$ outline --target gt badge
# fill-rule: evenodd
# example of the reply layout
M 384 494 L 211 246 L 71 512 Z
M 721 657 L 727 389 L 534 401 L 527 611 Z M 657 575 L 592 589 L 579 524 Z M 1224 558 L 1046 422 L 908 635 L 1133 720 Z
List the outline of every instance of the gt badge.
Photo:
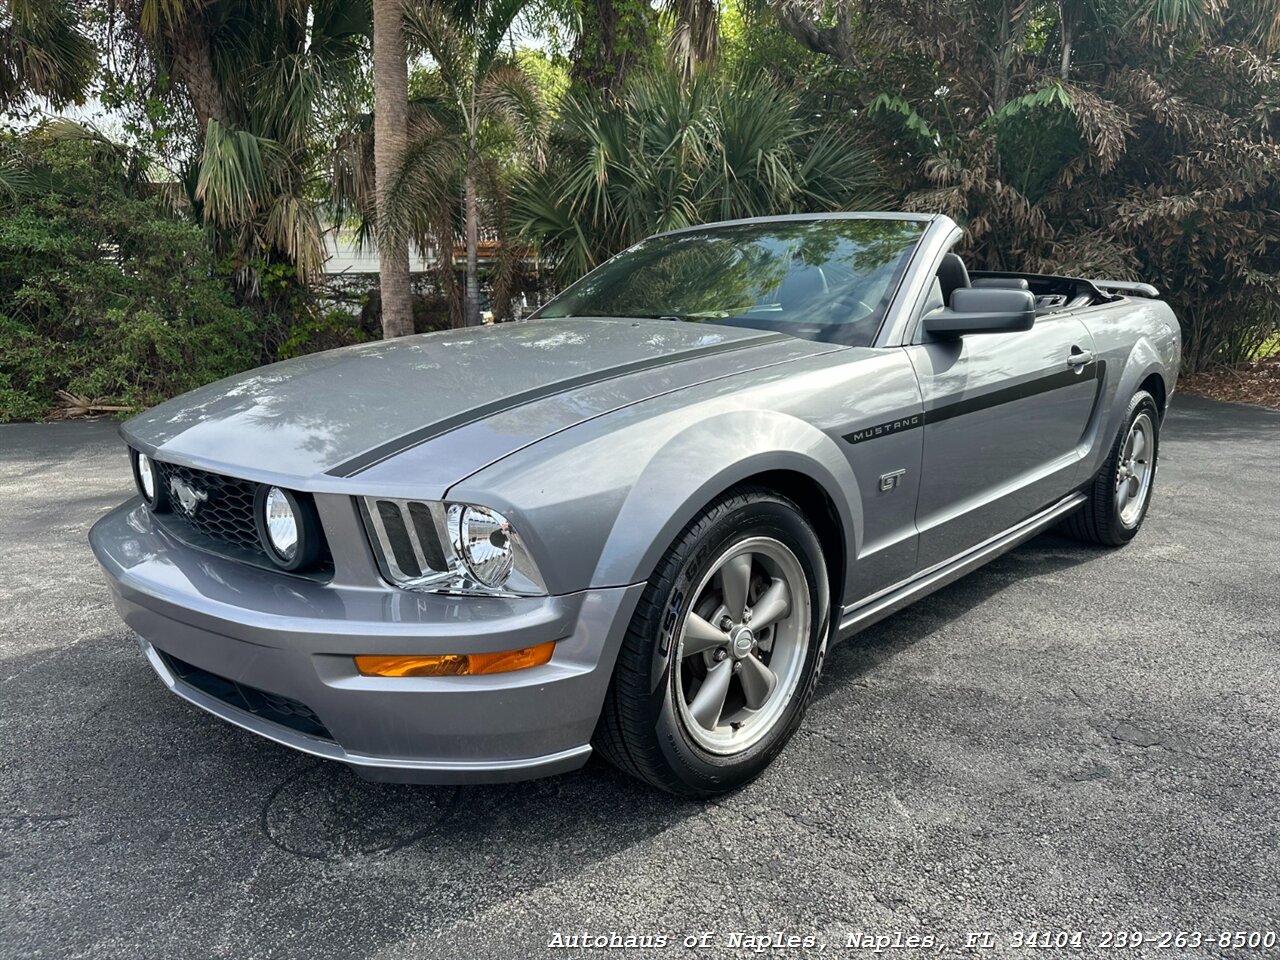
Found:
M 879 479 L 879 489 L 883 492 L 891 491 L 899 485 L 901 479 L 906 473 L 906 469 L 901 469 L 882 475 Z

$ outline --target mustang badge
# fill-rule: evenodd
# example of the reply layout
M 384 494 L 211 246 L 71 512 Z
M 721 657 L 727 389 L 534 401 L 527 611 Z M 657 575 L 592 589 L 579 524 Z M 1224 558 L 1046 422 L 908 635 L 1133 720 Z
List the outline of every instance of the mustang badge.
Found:
M 208 495 L 205 491 L 192 487 L 177 477 L 170 479 L 170 490 L 174 499 L 183 513 L 190 517 L 194 516 L 200 504 L 208 499 Z

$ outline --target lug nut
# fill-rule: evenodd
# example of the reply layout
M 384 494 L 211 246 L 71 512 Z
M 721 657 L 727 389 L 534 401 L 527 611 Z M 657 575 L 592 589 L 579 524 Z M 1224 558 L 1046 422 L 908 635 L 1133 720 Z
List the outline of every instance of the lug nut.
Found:
M 714 658 L 717 662 L 724 661 L 727 657 L 727 650 L 723 648 L 719 648 L 715 651 Z
M 733 625 L 732 619 L 727 614 L 721 618 L 719 625 L 720 629 L 727 632 Z

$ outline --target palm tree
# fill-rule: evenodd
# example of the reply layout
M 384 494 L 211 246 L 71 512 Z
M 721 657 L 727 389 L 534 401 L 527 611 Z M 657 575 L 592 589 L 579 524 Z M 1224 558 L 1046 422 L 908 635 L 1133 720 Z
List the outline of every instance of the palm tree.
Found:
M 885 199 L 878 172 L 868 155 L 839 130 L 817 128 L 796 97 L 759 75 L 742 78 L 701 74 L 686 84 L 676 72 L 633 76 L 622 97 L 581 95 L 569 98 L 562 107 L 551 152 L 558 160 L 544 173 L 527 178 L 517 196 L 515 222 L 557 265 L 565 280 L 579 276 L 613 254 L 652 233 L 715 220 L 794 212 L 878 207 Z
M 655 39 L 665 29 L 668 39 L 668 54 L 671 64 L 687 83 L 697 66 L 715 61 L 719 50 L 719 6 L 716 0 L 664 0 L 656 9 L 650 0 L 582 0 L 577 11 L 577 37 L 573 59 L 574 78 L 581 89 L 620 91 L 633 71 L 657 67 Z M 553 15 L 561 4 L 552 2 Z
M 62 0 L 7 0 L 0 8 L 0 112 L 25 102 L 29 96 L 46 97 L 56 106 L 80 101 L 95 71 L 96 52 L 92 43 L 82 34 L 71 6 Z
M 263 267 L 274 262 L 291 265 L 299 282 L 306 283 L 323 269 L 324 251 L 317 206 L 326 179 L 317 145 L 330 139 L 329 129 L 360 95 L 359 83 L 370 30 L 369 7 L 337 0 L 285 0 L 270 4 L 247 0 L 120 0 L 119 8 L 141 41 L 140 50 L 172 77 L 179 92 L 176 102 L 194 113 L 193 152 L 187 176 L 194 210 L 215 233 L 217 249 L 235 262 L 237 276 L 248 290 L 259 290 Z
M 467 326 L 479 324 L 478 252 L 481 188 L 487 188 L 488 210 L 492 218 L 502 218 L 504 202 L 504 165 L 520 154 L 536 165 L 542 163 L 545 111 L 533 84 L 517 63 L 502 54 L 501 47 L 515 19 L 531 0 L 458 0 L 448 4 L 431 0 L 411 0 L 405 28 L 411 42 L 429 54 L 435 66 L 425 95 L 417 101 L 411 143 L 399 180 L 399 223 L 425 215 L 437 238 L 442 258 L 453 246 L 446 243 L 451 209 L 456 209 L 460 189 L 466 262 L 462 317 Z
M 410 289 L 408 240 L 403 232 L 393 229 L 392 219 L 388 214 L 395 175 L 403 164 L 407 142 L 408 84 L 407 54 L 403 30 L 404 0 L 373 0 L 373 66 L 375 105 L 374 153 L 377 222 L 380 228 L 378 240 L 381 313 L 384 338 L 390 338 L 414 333 Z

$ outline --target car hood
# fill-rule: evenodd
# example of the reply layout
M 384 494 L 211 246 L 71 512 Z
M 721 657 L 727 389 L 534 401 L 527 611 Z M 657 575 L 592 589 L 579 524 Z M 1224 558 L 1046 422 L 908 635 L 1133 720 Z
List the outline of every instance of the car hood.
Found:
M 594 318 L 538 321 L 456 330 L 360 345 L 278 363 L 213 383 L 162 404 L 130 420 L 121 431 L 130 444 L 161 459 L 310 490 L 350 489 L 354 478 L 376 488 L 388 474 L 378 468 L 403 453 L 450 438 L 439 453 L 417 458 L 414 489 L 443 488 L 514 450 L 581 421 L 671 390 L 826 350 L 832 347 L 758 331 L 672 321 Z

